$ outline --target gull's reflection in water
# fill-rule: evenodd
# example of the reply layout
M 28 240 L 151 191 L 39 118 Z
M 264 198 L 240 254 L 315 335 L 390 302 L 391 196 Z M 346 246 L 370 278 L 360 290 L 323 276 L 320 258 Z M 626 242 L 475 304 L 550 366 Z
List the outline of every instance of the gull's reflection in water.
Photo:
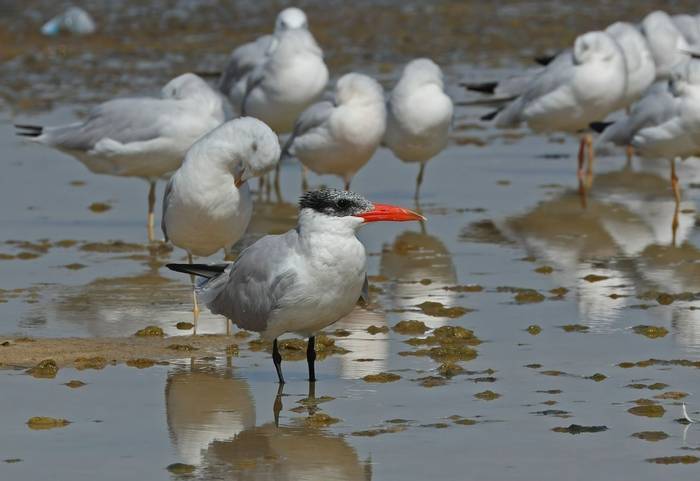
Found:
M 384 313 L 380 311 L 368 310 L 357 306 L 351 313 L 337 322 L 333 327 L 348 330 L 351 334 L 347 337 L 337 337 L 335 341 L 336 345 L 351 351 L 339 357 L 340 363 L 341 377 L 348 379 L 359 378 L 369 374 L 375 374 L 385 371 L 388 365 L 387 360 L 389 353 L 389 332 L 377 332 L 372 334 L 366 330 L 372 326 L 379 328 L 388 327 Z
M 196 366 L 190 370 L 176 370 L 169 376 L 165 390 L 167 418 L 171 439 L 183 462 L 197 466 L 196 478 L 210 480 L 250 480 L 299 481 L 308 480 L 367 481 L 371 479 L 370 465 L 361 462 L 355 450 L 342 436 L 334 435 L 325 429 L 306 424 L 303 417 L 287 426 L 278 426 L 272 422 L 255 427 L 255 404 L 247 382 L 234 376 L 231 369 L 208 368 Z M 275 410 L 282 409 L 280 389 L 275 405 Z M 314 398 L 313 383 L 310 383 L 309 397 Z
M 231 368 L 222 370 L 206 366 L 196 366 L 191 369 L 179 369 L 169 374 L 165 390 L 165 397 L 167 420 L 170 436 L 182 462 L 197 466 L 201 464 L 203 454 L 212 442 L 231 439 L 240 433 L 255 426 L 255 407 L 253 398 L 246 380 L 234 378 Z
M 541 203 L 528 213 L 496 223 L 505 238 L 519 243 L 540 262 L 555 267 L 552 283 L 575 289 L 580 320 L 594 329 L 607 330 L 622 316 L 622 309 L 630 303 L 626 298 L 610 298 L 611 293 L 635 297 L 640 280 L 635 267 L 645 250 L 652 246 L 673 244 L 672 221 L 676 206 L 672 197 L 667 196 L 668 182 L 654 173 L 623 171 L 598 175 L 586 209 L 581 208 L 578 195 L 575 191 L 565 192 L 553 199 Z M 693 229 L 694 217 L 681 210 L 675 242 L 680 243 L 687 239 Z M 604 280 L 592 283 L 585 279 L 590 274 L 605 276 Z M 681 209 L 692 207 L 691 203 L 683 202 Z
M 392 309 L 401 311 L 405 310 L 416 311 L 416 306 L 427 301 L 439 302 L 447 306 L 452 306 L 456 301 L 457 293 L 443 289 L 457 284 L 457 273 L 450 252 L 440 239 L 425 232 L 406 231 L 399 235 L 391 245 L 385 245 L 382 250 L 379 270 L 379 274 L 387 279 L 387 295 Z M 432 327 L 438 327 L 444 323 L 444 319 L 418 315 L 421 319 Z

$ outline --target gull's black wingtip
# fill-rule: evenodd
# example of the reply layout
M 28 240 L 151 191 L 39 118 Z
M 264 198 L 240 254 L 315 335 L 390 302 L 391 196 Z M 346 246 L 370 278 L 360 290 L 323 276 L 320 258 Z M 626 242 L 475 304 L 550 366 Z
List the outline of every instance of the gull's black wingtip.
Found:
M 43 134 L 43 128 L 42 126 L 22 124 L 15 124 L 14 127 L 19 130 L 16 133 L 17 135 L 27 137 L 37 137 Z
M 184 264 L 170 263 L 165 266 L 171 270 L 177 272 L 193 275 L 210 279 L 217 276 L 225 271 L 229 264 Z
M 481 121 L 490 121 L 492 120 L 500 113 L 501 109 L 497 109 L 482 116 L 480 118 Z
M 593 122 L 589 124 L 589 126 L 592 130 L 598 133 L 602 133 L 605 129 L 614 123 L 615 122 Z
M 496 89 L 498 85 L 498 82 L 468 83 L 464 82 L 459 84 L 468 90 L 482 93 L 487 94 L 494 94 Z

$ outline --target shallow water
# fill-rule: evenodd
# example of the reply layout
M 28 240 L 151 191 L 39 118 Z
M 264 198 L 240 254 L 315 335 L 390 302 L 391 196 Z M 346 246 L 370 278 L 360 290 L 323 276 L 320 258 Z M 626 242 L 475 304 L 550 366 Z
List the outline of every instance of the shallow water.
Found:
M 627 169 L 622 151 L 601 157 L 586 210 L 576 192 L 575 139 L 502 133 L 476 123 L 481 110 L 459 108 L 451 146 L 428 165 L 420 207 L 429 219 L 424 225 L 372 225 L 359 233 L 368 250 L 372 292 L 370 310 L 358 309 L 327 331 L 348 354 L 330 356 L 317 364 L 316 404 L 298 402 L 310 396 L 305 362 L 284 362 L 288 383 L 279 399 L 270 354 L 249 350 L 247 339 L 233 339 L 241 348 L 237 357 L 175 359 L 168 365 L 140 369 L 119 365 L 99 370 L 61 369 L 55 379 L 35 379 L 19 369 L 0 370 L 0 462 L 0 479 L 171 479 L 185 477 L 165 470 L 172 463 L 192 464 L 194 479 L 386 480 L 450 479 L 697 479 L 697 465 L 648 463 L 646 459 L 699 454 L 699 428 L 680 424 L 680 400 L 653 398 L 669 391 L 684 392 L 690 412 L 698 416 L 697 367 L 655 362 L 626 368 L 618 364 L 652 359 L 697 361 L 700 347 L 700 267 L 700 243 L 695 206 L 699 197 L 700 167 L 689 161 L 680 167 L 683 201 L 674 245 L 670 221 L 674 210 L 666 163 L 636 161 Z M 0 150 L 5 153 L 0 188 L 0 336 L 23 335 L 32 337 L 127 336 L 148 325 L 160 325 L 169 336 L 178 336 L 177 322 L 191 320 L 189 280 L 162 268 L 166 262 L 183 260 L 183 251 L 145 247 L 146 184 L 142 181 L 96 176 L 68 156 L 15 139 L 12 122 L 58 123 L 77 119 L 88 102 L 121 92 L 130 78 L 146 93 L 184 66 L 208 67 L 196 53 L 215 38 L 234 42 L 234 34 L 211 34 L 192 52 L 183 52 L 156 75 L 119 49 L 113 54 L 124 75 L 103 81 L 57 64 L 29 70 L 37 81 L 19 90 L 0 114 Z M 427 48 L 420 42 L 436 30 L 435 56 L 446 65 L 451 92 L 461 99 L 458 80 L 506 74 L 534 49 L 566 42 L 574 32 L 605 24 L 618 10 L 625 19 L 651 9 L 652 2 L 605 3 L 596 13 L 570 17 L 570 5 L 549 11 L 546 24 L 563 23 L 538 31 L 530 48 L 508 43 L 507 20 L 483 34 L 494 40 L 479 46 L 480 56 L 472 57 L 474 44 L 451 50 L 445 46 L 461 38 L 477 38 L 476 22 L 452 18 L 458 10 L 483 19 L 496 7 L 467 2 L 391 10 L 392 1 L 375 6 L 362 3 L 355 13 L 339 7 L 317 29 L 337 69 L 369 64 L 388 79 L 395 78 L 394 64 Z M 476 359 L 460 363 L 466 372 L 450 377 L 440 375 L 439 363 L 428 357 L 400 355 L 421 348 L 403 342 L 412 337 L 392 330 L 370 335 L 368 326 L 390 327 L 405 319 L 422 320 L 431 328 L 449 325 L 469 328 L 481 341 Z M 403 164 L 382 149 L 353 182 L 353 188 L 373 200 L 412 206 L 416 166 Z M 259 199 L 246 243 L 267 232 L 282 232 L 294 224 L 301 179 L 297 163 L 282 165 L 282 199 Z M 392 36 L 369 55 L 370 46 L 387 36 L 358 34 L 342 27 L 337 38 L 328 34 L 344 12 L 351 16 L 369 12 L 388 22 L 407 18 L 417 39 L 396 44 Z M 537 30 L 527 19 L 541 18 L 530 2 L 510 2 L 501 14 L 515 26 Z M 454 319 L 427 315 L 417 306 L 427 301 L 474 310 Z M 67 427 L 38 431 L 24 425 L 31 416 L 51 416 L 72 421 Z M 666 409 L 662 417 L 644 417 L 627 412 L 641 399 L 652 399 Z M 31 36 L 32 15 L 22 13 L 18 34 L 35 42 L 38 53 L 52 49 L 50 42 Z M 240 36 L 262 32 L 277 6 L 267 4 Z M 85 56 L 113 48 L 114 26 L 93 43 L 85 42 Z M 606 431 L 572 435 L 551 430 L 572 424 L 608 427 Z M 223 319 L 203 313 L 201 333 L 224 333 Z M 665 327 L 668 335 L 652 340 L 632 330 L 641 324 Z M 397 373 L 402 379 L 386 384 L 367 383 L 362 377 L 383 372 Z M 644 431 L 664 431 L 667 439 L 654 443 L 631 436 Z M 169 32 L 147 57 L 156 55 L 176 29 L 159 26 L 157 32 Z M 435 13 L 434 25 L 418 29 L 417 15 Z M 21 71 L 12 61 L 0 74 L 6 81 Z M 320 9 L 325 2 L 310 2 L 312 29 Z M 310 177 L 311 184 L 339 185 L 338 179 Z M 339 421 L 318 427 L 320 411 Z M 88 383 L 77 390 L 62 385 L 73 378 Z M 96 201 L 112 208 L 99 214 L 88 209 Z M 493 401 L 474 397 L 485 390 L 501 395 Z M 70 79 L 51 93 L 51 78 Z M 537 303 L 516 302 L 523 290 Z M 76 98 L 70 96 L 71 84 L 84 85 Z M 204 27 L 198 23 L 189 27 L 196 39 Z M 129 30 L 126 38 L 155 35 Z M 525 330 L 532 324 L 542 328 L 537 336 Z M 669 305 L 660 294 L 678 295 Z M 229 46 L 210 49 L 224 55 Z M 336 327 L 351 334 L 333 336 Z

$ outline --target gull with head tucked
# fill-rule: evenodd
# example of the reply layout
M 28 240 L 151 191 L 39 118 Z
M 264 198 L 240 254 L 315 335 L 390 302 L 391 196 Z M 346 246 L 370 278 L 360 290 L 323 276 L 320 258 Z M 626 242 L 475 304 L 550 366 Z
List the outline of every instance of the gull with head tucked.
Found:
M 252 210 L 252 202 L 247 180 L 265 173 L 274 168 L 279 158 L 280 151 L 278 138 L 266 124 L 254 118 L 240 118 L 225 123 L 198 141 L 190 148 L 182 165 L 174 174 L 167 185 L 163 202 L 162 230 L 167 240 L 187 251 L 190 264 L 193 256 L 210 256 L 223 249 L 227 255 L 231 248 L 243 235 L 250 221 Z M 199 311 L 196 293 L 193 292 L 195 329 Z
M 45 127 L 29 125 L 16 125 L 19 134 L 39 143 L 55 148 L 76 158 L 94 173 L 130 177 L 139 177 L 149 181 L 148 208 L 148 240 L 154 241 L 153 224 L 156 180 L 180 167 L 187 150 L 198 138 L 224 122 L 224 102 L 220 94 L 209 87 L 206 82 L 194 74 L 186 73 L 173 79 L 162 88 L 160 98 L 121 98 L 108 101 L 93 108 L 84 121 L 61 126 Z
M 303 165 L 318 174 L 332 174 L 342 177 L 347 191 L 354 174 L 370 160 L 380 143 L 386 129 L 386 111 L 383 90 L 377 81 L 363 74 L 349 73 L 337 80 L 333 101 L 325 101 L 314 104 L 302 113 L 295 125 L 294 129 L 283 150 L 283 155 L 294 154 Z M 305 175 L 302 189 L 306 189 Z
M 408 63 L 404 69 L 401 78 L 390 94 L 388 101 L 387 124 L 384 142 L 398 158 L 405 162 L 420 162 L 420 168 L 416 183 L 415 197 L 418 197 L 426 162 L 446 148 L 453 111 L 453 102 L 444 91 L 443 75 L 440 67 L 428 58 L 419 58 Z
M 168 264 L 169 269 L 202 277 L 198 290 L 202 301 L 214 314 L 222 314 L 244 329 L 261 333 L 263 339 L 273 340 L 273 359 L 280 384 L 284 382 L 276 337 L 289 332 L 308 337 L 307 358 L 310 381 L 315 381 L 315 334 L 351 312 L 366 288 L 366 254 L 364 246 L 356 237 L 356 230 L 366 223 L 380 221 L 402 221 L 425 220 L 422 216 L 406 209 L 389 205 L 373 203 L 356 193 L 340 190 L 322 189 L 305 193 L 301 198 L 298 225 L 284 234 L 265 236 L 243 251 L 234 263 L 217 265 Z

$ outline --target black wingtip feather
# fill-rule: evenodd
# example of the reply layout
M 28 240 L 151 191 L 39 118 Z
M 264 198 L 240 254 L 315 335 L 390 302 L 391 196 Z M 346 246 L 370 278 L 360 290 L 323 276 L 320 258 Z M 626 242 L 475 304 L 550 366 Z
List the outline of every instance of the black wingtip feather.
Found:
M 589 125 L 592 130 L 598 133 L 602 133 L 605 129 L 614 123 L 615 122 L 593 122 L 589 124 Z
M 460 85 L 464 87 L 468 90 L 488 94 L 494 94 L 496 89 L 498 85 L 498 82 L 485 82 L 481 83 L 461 83 Z
M 536 56 L 533 60 L 538 64 L 542 66 L 546 66 L 552 62 L 556 56 L 557 55 L 541 55 L 540 56 Z
M 494 119 L 499 113 L 501 110 L 500 108 L 489 113 L 484 115 L 485 116 L 480 117 L 480 120 L 485 121 L 490 121 Z
M 206 278 L 210 279 L 223 273 L 228 266 L 228 264 L 172 264 L 166 264 L 167 268 L 174 271 Z
M 43 134 L 43 127 L 41 126 L 21 124 L 15 124 L 15 128 L 19 130 L 16 133 L 17 135 L 27 137 L 37 137 Z

